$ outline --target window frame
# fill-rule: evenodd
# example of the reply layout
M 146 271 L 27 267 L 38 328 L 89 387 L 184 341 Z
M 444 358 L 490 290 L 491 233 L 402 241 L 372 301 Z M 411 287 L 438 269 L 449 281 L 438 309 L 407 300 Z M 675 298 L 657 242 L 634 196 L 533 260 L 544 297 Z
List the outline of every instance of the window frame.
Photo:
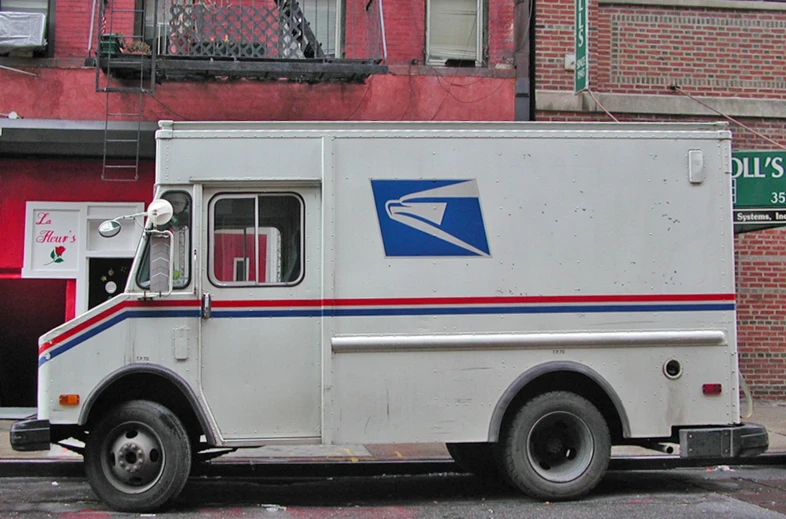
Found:
M 172 288 L 173 292 L 177 291 L 188 290 L 192 283 L 194 274 L 193 271 L 194 264 L 191 260 L 193 247 L 194 209 L 193 197 L 191 192 L 178 189 L 173 189 L 162 192 L 156 199 L 165 199 L 166 195 L 175 194 L 181 194 L 187 196 L 189 204 L 188 209 L 190 213 L 189 220 L 186 249 L 186 261 L 188 264 L 188 275 L 186 283 L 181 286 L 176 286 L 174 279 Z M 150 241 L 146 236 L 143 245 L 144 249 L 139 257 L 140 261 L 133 278 L 137 287 L 145 291 L 149 290 L 150 285 L 148 260 L 150 252 Z M 139 279 L 143 273 L 147 273 L 148 279 L 146 280 Z M 174 238 L 171 246 L 175 245 Z
M 302 283 L 305 277 L 305 202 L 302 196 L 295 192 L 285 191 L 270 192 L 217 193 L 211 198 L 208 208 L 208 248 L 205 267 L 209 282 L 214 286 L 220 288 L 274 287 L 291 287 Z M 298 277 L 292 281 L 268 282 L 261 282 L 257 280 L 239 281 L 224 281 L 217 279 L 215 272 L 215 254 L 217 249 L 215 244 L 216 228 L 215 207 L 221 200 L 232 199 L 254 199 L 254 212 L 255 246 L 253 271 L 249 261 L 247 268 L 249 273 L 260 271 L 258 262 L 259 256 L 259 237 L 264 234 L 269 238 L 272 233 L 268 229 L 275 228 L 268 225 L 260 226 L 259 217 L 259 200 L 264 197 L 291 197 L 297 201 L 299 209 L 299 229 L 295 232 L 299 232 L 298 244 L 300 252 L 298 258 L 300 270 Z M 285 247 L 283 233 L 279 228 L 279 234 L 281 238 L 281 251 Z M 284 264 L 280 264 L 278 268 L 283 268 Z
M 476 0 L 476 21 L 475 34 L 476 38 L 475 55 L 475 67 L 484 67 L 486 63 L 485 55 L 487 31 L 486 0 Z M 447 62 L 453 58 L 432 57 L 432 15 L 434 11 L 433 2 L 445 2 L 450 0 L 427 0 L 426 4 L 425 59 L 427 65 L 446 66 Z

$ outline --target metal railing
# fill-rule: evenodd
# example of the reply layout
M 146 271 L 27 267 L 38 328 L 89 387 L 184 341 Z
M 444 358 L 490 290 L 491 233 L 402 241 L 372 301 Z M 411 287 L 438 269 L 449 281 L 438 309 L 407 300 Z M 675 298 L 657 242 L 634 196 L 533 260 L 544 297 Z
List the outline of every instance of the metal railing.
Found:
M 384 56 L 384 35 L 380 0 L 146 0 L 145 27 L 146 40 L 156 47 L 158 55 L 164 57 L 259 59 L 318 59 L 322 60 L 339 59 L 381 60 Z

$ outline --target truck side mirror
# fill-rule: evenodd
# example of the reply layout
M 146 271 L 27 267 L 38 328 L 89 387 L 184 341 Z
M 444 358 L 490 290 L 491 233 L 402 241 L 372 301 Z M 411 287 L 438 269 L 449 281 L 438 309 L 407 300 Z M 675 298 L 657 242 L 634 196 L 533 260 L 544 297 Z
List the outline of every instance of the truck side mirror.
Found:
M 148 207 L 146 213 L 148 220 L 152 223 L 154 227 L 160 227 L 166 225 L 171 221 L 174 211 L 172 204 L 168 201 L 164 199 L 155 199 Z
M 164 231 L 148 230 L 149 242 L 150 249 L 149 260 L 150 285 L 149 290 L 162 296 L 168 295 L 172 292 L 173 286 L 172 274 L 173 252 L 172 244 L 173 240 L 172 232 Z
M 108 220 L 103 222 L 99 225 L 98 230 L 99 235 L 105 238 L 110 238 L 116 236 L 120 232 L 122 227 L 120 223 L 116 220 Z

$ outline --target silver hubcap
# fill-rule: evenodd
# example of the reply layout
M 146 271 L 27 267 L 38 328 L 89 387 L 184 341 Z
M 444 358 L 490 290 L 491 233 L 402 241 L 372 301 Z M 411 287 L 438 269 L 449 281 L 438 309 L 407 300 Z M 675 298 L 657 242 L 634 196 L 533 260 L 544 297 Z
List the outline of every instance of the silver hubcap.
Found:
M 561 483 L 571 481 L 582 475 L 588 468 L 592 460 L 594 452 L 594 445 L 592 432 L 584 420 L 572 413 L 560 411 L 547 414 L 540 418 L 531 429 L 527 439 L 527 457 L 534 470 L 543 478 L 549 481 Z
M 103 464 L 105 472 L 112 485 L 126 493 L 141 493 L 153 486 L 160 478 L 164 465 L 164 453 L 159 436 L 150 427 L 141 423 L 131 422 L 117 426 L 108 436 L 105 444 Z

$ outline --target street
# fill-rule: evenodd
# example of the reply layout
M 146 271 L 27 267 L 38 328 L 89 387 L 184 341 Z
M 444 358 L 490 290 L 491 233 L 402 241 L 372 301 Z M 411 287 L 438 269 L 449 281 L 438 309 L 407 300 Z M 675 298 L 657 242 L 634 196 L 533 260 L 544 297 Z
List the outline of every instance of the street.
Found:
M 141 515 L 145 517 L 162 516 L 182 518 L 202 517 L 319 518 L 367 518 L 382 519 L 405 518 L 444 519 L 504 518 L 602 519 L 607 518 L 665 519 L 707 516 L 728 519 L 753 519 L 786 518 L 786 468 L 769 466 L 720 468 L 705 468 L 652 471 L 612 471 L 589 497 L 577 502 L 561 503 L 538 502 L 469 475 L 456 473 L 332 478 L 242 479 L 215 477 L 192 478 L 173 507 L 165 513 Z M 47 518 L 67 519 L 141 516 L 112 512 L 97 499 L 83 478 L 3 478 L 0 482 L 0 516 L 26 519 Z

